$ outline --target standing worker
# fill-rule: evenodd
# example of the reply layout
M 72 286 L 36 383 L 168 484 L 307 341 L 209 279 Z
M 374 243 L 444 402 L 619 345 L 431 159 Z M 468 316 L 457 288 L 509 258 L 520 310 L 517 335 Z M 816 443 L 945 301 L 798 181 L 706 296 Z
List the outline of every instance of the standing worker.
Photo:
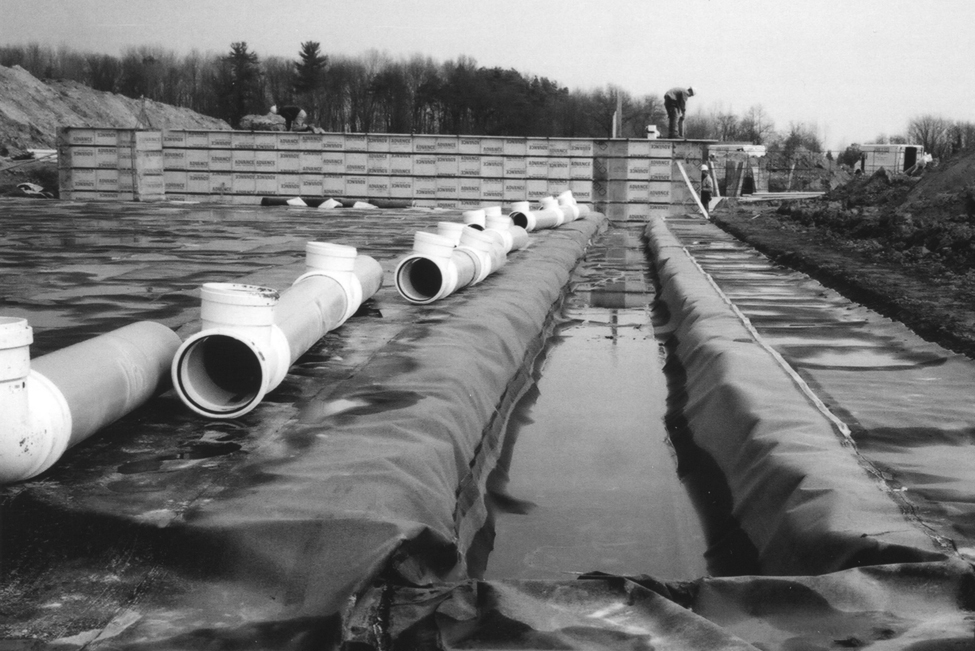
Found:
M 280 110 L 276 105 L 271 107 L 270 113 L 279 115 L 285 119 L 286 125 L 286 131 L 291 131 L 294 123 L 302 124 L 307 115 L 305 111 L 299 107 L 294 105 L 287 105 L 280 108 Z
M 664 97 L 664 103 L 669 121 L 668 138 L 684 138 L 683 124 L 686 111 L 686 105 L 688 98 L 694 96 L 694 92 L 693 88 L 683 88 L 675 87 L 668 91 Z
M 712 196 L 714 185 L 707 164 L 702 164 L 701 169 L 701 185 L 700 200 L 705 212 L 705 216 L 710 220 L 710 203 Z

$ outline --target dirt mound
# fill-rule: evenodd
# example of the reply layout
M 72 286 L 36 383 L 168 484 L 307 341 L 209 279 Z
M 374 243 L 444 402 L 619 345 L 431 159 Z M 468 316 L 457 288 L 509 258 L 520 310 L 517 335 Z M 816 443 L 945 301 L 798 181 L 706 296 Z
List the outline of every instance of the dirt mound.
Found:
M 111 93 L 94 90 L 79 83 L 68 81 L 40 81 L 19 66 L 9 67 L 0 66 L 0 155 L 6 155 L 33 148 L 53 148 L 56 144 L 57 127 L 61 126 L 133 128 L 139 126 L 139 115 L 144 110 L 153 129 L 173 128 L 230 129 L 229 125 L 224 121 L 202 115 L 188 109 L 175 107 L 150 100 L 142 101 Z

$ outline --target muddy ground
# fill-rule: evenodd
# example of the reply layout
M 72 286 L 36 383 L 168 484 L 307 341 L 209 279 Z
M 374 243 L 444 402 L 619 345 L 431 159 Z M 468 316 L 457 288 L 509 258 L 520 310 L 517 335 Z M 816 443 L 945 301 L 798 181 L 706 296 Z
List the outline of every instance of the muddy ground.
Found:
M 932 270 L 928 264 L 885 261 L 861 250 L 856 244 L 815 226 L 797 224 L 771 211 L 748 207 L 716 215 L 716 221 L 723 229 L 754 246 L 775 261 L 803 272 L 852 299 L 888 317 L 901 321 L 924 338 L 975 359 L 975 272 L 957 273 Z

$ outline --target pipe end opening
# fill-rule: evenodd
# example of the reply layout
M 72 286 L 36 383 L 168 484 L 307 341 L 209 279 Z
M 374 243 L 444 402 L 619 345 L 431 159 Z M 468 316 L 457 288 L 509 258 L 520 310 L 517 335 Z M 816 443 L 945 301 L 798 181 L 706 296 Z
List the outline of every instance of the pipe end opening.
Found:
M 266 383 L 265 372 L 260 358 L 255 350 L 245 342 L 231 336 L 220 334 L 214 334 L 201 337 L 189 343 L 178 358 L 174 375 L 174 385 L 186 404 L 202 415 L 218 418 L 232 418 L 245 414 L 258 404 L 264 395 Z
M 526 214 L 520 211 L 515 211 L 509 215 L 514 225 L 526 229 L 528 228 L 528 219 Z
M 439 265 L 427 258 L 420 257 L 404 261 L 396 277 L 397 287 L 400 293 L 408 300 L 415 303 L 423 303 L 432 301 L 441 291 L 445 280 Z

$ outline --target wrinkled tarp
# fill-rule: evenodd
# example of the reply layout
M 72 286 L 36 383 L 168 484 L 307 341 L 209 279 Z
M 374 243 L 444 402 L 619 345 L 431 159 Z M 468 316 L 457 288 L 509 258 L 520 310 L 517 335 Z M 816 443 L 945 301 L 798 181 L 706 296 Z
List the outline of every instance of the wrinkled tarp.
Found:
M 347 632 L 347 638 L 374 648 L 383 648 L 375 633 L 383 630 L 394 642 L 393 649 L 581 649 L 642 649 L 696 651 L 735 649 L 780 649 L 784 651 L 853 648 L 960 651 L 975 646 L 972 610 L 975 606 L 975 575 L 968 564 L 957 561 L 864 567 L 813 577 L 756 577 L 702 578 L 691 582 L 662 583 L 648 576 L 616 577 L 594 574 L 576 581 L 469 581 L 429 588 L 403 587 L 381 591 L 371 590 L 360 601 Z
M 669 371 L 672 377 L 670 425 L 675 444 L 689 448 L 726 483 L 730 515 L 754 548 L 755 573 L 789 575 L 826 573 L 860 565 L 940 560 L 945 558 L 928 535 L 903 516 L 881 482 L 870 476 L 852 449 L 796 381 L 751 332 L 660 219 L 649 223 L 646 233 L 661 287 L 659 298 L 670 314 Z
M 92 490 L 68 495 L 56 482 L 35 481 L 10 490 L 4 505 L 4 638 L 39 636 L 72 645 L 172 648 L 248 645 L 255 639 L 268 648 L 300 647 L 332 641 L 346 601 L 385 568 L 404 580 L 425 582 L 464 576 L 463 556 L 484 515 L 475 498 L 458 510 L 458 493 L 484 482 L 479 473 L 490 468 L 490 450 L 484 452 L 481 437 L 504 404 L 506 391 L 543 334 L 544 325 L 572 270 L 604 218 L 596 215 L 532 237 L 531 247 L 510 256 L 509 263 L 482 283 L 431 306 L 388 307 L 403 319 L 392 333 L 373 323 L 387 339 L 385 345 L 305 401 L 298 417 L 249 447 L 218 479 L 183 474 L 166 459 L 147 459 L 143 466 L 88 479 Z M 255 415 L 234 423 L 210 424 L 202 439 L 215 446 L 235 446 L 233 432 L 276 414 L 273 398 Z M 97 442 L 51 474 L 62 479 L 85 471 L 85 456 L 104 472 L 106 460 L 93 456 L 106 448 Z M 179 411 L 172 400 L 159 400 L 150 416 L 160 428 Z M 148 513 L 140 496 L 171 496 Z M 293 373 L 314 374 L 300 359 Z M 294 401 L 287 388 L 276 400 Z M 368 243 L 359 243 L 360 253 L 370 254 Z

